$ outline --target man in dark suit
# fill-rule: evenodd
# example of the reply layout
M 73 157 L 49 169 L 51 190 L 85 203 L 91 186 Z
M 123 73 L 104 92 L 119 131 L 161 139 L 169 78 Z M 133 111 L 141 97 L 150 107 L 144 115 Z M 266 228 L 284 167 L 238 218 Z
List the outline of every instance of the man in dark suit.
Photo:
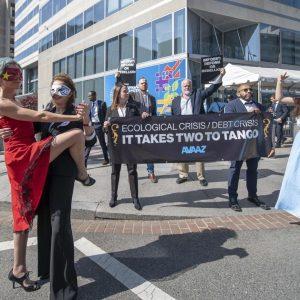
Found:
M 276 148 L 280 148 L 282 143 L 283 137 L 283 126 L 289 113 L 288 107 L 286 105 L 279 103 L 279 101 L 275 99 L 275 98 L 274 94 L 270 99 L 272 103 L 271 110 L 273 115 L 273 119 L 275 127 L 276 144 L 275 146 Z
M 103 129 L 103 122 L 104 124 L 107 108 L 106 104 L 105 102 L 101 100 L 97 100 L 97 96 L 95 91 L 90 91 L 88 94 L 88 98 L 90 102 L 90 118 L 93 126 L 94 126 L 97 137 L 101 146 L 104 158 L 104 163 L 103 161 L 102 165 L 106 165 L 109 164 L 108 151 L 105 139 L 105 135 Z M 85 152 L 85 159 L 86 165 L 91 149 L 91 147 L 86 147 Z
M 251 113 L 255 112 L 258 113 L 264 110 L 263 106 L 257 102 L 253 101 L 253 90 L 249 84 L 241 84 L 237 90 L 237 98 L 231 101 L 226 105 L 224 113 Z M 247 168 L 246 178 L 246 182 L 248 193 L 248 201 L 252 202 L 257 206 L 267 210 L 270 209 L 266 204 L 258 199 L 257 194 L 257 172 L 258 164 L 260 157 L 255 157 L 246 160 Z M 237 199 L 238 195 L 237 193 L 240 173 L 243 161 L 232 161 L 230 166 L 228 179 L 228 183 L 229 205 L 232 210 L 237 211 L 242 211 L 242 210 Z
M 225 69 L 221 69 L 220 74 L 212 83 L 210 87 L 204 90 L 200 89 L 192 89 L 192 80 L 188 79 L 183 80 L 181 84 L 182 90 L 182 95 L 178 96 L 173 99 L 171 109 L 172 115 L 194 115 L 205 114 L 204 104 L 204 100 L 210 96 L 221 86 L 222 82 L 222 78 L 225 74 Z M 177 165 L 179 173 L 179 176 L 176 181 L 177 185 L 187 181 L 188 176 L 189 166 L 187 163 L 178 163 Z M 207 186 L 208 183 L 205 177 L 205 171 L 203 162 L 196 162 L 196 167 L 197 177 L 199 181 L 201 186 Z

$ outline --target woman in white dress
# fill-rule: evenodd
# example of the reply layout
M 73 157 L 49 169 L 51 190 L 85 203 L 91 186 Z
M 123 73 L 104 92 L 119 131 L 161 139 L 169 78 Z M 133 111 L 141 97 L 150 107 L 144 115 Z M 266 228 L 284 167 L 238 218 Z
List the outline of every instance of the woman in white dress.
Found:
M 287 165 L 282 184 L 280 192 L 275 208 L 284 210 L 300 218 L 300 132 L 298 132 L 296 136 L 292 147 Z M 276 89 L 276 93 L 275 97 L 280 101 L 278 102 L 285 104 L 295 106 L 295 108 L 292 114 L 296 117 L 297 123 L 299 127 L 300 123 L 300 98 L 287 97 L 283 97 L 282 90 L 282 82 L 288 77 L 286 73 L 278 77 Z

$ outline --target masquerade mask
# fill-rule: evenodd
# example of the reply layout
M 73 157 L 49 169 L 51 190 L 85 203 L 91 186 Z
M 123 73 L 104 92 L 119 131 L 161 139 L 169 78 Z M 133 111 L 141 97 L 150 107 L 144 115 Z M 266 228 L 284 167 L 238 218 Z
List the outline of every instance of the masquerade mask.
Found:
M 67 96 L 71 93 L 71 89 L 68 87 L 64 85 L 52 85 L 50 92 L 51 96 L 55 95 L 53 94 L 60 96 L 60 97 Z
M 5 68 L 4 69 L 2 75 L 1 73 L 1 77 L 3 80 L 10 81 L 22 81 L 23 78 L 21 70 L 19 68 L 7 67 Z

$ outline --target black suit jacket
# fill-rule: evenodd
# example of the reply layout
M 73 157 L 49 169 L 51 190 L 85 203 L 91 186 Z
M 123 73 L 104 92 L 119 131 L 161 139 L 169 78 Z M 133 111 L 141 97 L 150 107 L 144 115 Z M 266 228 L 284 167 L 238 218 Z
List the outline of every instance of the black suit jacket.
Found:
M 157 109 L 155 97 L 150 94 L 148 94 L 149 99 L 150 103 L 150 112 L 151 116 L 156 116 L 157 114 Z M 137 91 L 139 92 L 131 92 L 130 94 L 132 97 L 132 99 L 139 103 L 141 103 L 140 100 L 141 96 L 141 92 Z M 141 110 L 142 109 L 142 105 L 140 105 Z M 142 111 L 141 112 L 142 114 Z
M 237 98 L 226 104 L 224 111 L 226 113 L 246 113 L 248 112 L 245 106 L 242 101 L 238 98 Z M 264 106 L 263 106 L 257 102 L 253 101 L 257 107 L 258 108 L 263 112 L 265 110 Z
M 272 106 L 273 111 L 273 115 L 275 119 L 281 118 L 283 122 L 285 121 L 288 115 L 289 111 L 287 106 L 283 104 L 279 103 L 278 103 L 275 111 L 275 108 L 276 104 L 273 103 Z
M 205 114 L 204 105 L 204 100 L 213 94 L 222 84 L 220 83 L 218 84 L 213 84 L 208 88 L 204 90 L 198 89 L 193 90 L 191 96 L 191 100 L 193 112 L 193 115 Z M 173 99 L 171 109 L 172 115 L 181 115 L 181 96 L 178 96 Z
M 98 115 L 99 121 L 103 126 L 103 122 L 104 123 L 107 111 L 107 107 L 106 102 L 105 102 L 101 100 L 95 100 L 95 105 L 99 106 L 98 107 Z M 90 119 L 91 117 L 91 110 L 90 112 Z

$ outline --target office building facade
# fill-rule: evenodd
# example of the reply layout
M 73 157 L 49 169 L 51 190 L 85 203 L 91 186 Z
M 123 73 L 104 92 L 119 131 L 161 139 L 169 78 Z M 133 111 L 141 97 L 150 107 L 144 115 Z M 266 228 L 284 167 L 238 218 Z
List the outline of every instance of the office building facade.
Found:
M 66 72 L 75 80 L 77 89 L 77 102 L 86 99 L 88 91 L 96 90 L 99 98 L 111 103 L 111 90 L 114 84 L 114 75 L 121 59 L 134 57 L 137 62 L 137 77 L 144 76 L 148 79 L 150 92 L 155 95 L 158 105 L 158 111 L 162 113 L 170 104 L 172 98 L 180 93 L 181 80 L 186 77 L 192 78 L 195 85 L 200 85 L 200 57 L 223 54 L 225 63 L 300 70 L 300 0 L 128 0 L 31 0 L 18 0 L 16 4 L 16 58 L 25 69 L 24 93 L 38 90 L 40 108 L 49 100 L 49 88 L 53 74 Z
M 7 56 L 14 57 L 14 37 L 15 17 L 15 1 L 13 0 L 0 0 L 0 57 Z

